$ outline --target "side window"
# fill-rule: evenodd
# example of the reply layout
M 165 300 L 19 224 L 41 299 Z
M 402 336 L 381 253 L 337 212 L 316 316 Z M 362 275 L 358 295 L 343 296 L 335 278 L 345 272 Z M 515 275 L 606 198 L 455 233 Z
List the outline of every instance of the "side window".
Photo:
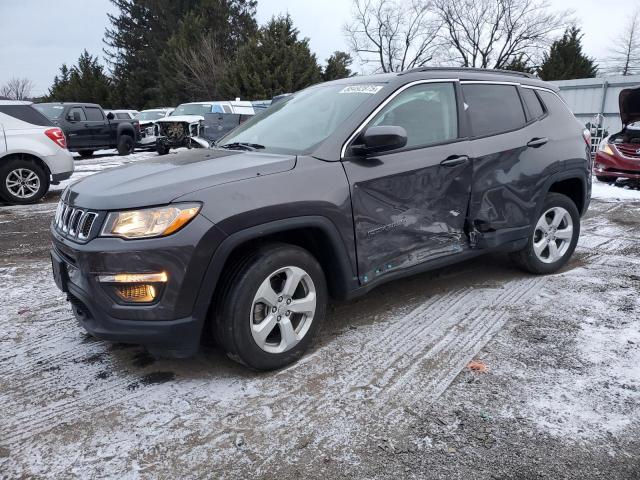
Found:
M 411 87 L 402 92 L 383 108 L 373 120 L 369 126 L 401 126 L 407 131 L 407 147 L 413 147 L 439 143 L 457 138 L 458 134 L 457 106 L 454 86 L 450 83 L 426 83 Z
M 104 120 L 104 117 L 101 110 L 99 108 L 93 107 L 85 107 L 86 115 L 88 121 L 100 121 Z
M 50 126 L 52 125 L 51 121 L 36 109 L 30 105 L 0 105 L 0 113 L 2 113 L 24 122 L 40 126 Z
M 226 105 L 223 105 L 223 109 L 225 113 L 232 113 L 232 112 L 230 107 Z
M 463 89 L 467 114 L 471 124 L 471 129 L 474 136 L 482 136 L 499 134 L 522 127 L 526 122 L 524 110 L 516 87 L 509 85 L 485 84 L 464 84 Z
M 81 122 L 82 121 L 86 121 L 87 119 L 84 111 L 82 107 L 72 107 L 69 111 L 68 115 L 72 118 L 73 118 L 75 113 L 78 113 Z
M 120 119 L 125 120 L 131 119 L 130 118 L 129 114 L 125 113 L 116 113 L 116 119 Z
M 537 94 L 534 89 L 522 88 L 521 91 L 524 101 L 530 114 L 532 119 L 537 119 L 541 117 L 545 114 L 545 109 L 540 100 Z

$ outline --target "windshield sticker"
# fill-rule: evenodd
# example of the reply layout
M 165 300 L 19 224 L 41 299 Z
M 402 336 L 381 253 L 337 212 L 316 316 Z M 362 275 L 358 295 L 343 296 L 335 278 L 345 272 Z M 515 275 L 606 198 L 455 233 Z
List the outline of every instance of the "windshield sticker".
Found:
M 369 94 L 373 95 L 380 91 L 384 87 L 377 85 L 351 85 L 353 86 L 348 86 L 342 89 L 339 93 L 343 94 L 344 93 L 360 93 Z

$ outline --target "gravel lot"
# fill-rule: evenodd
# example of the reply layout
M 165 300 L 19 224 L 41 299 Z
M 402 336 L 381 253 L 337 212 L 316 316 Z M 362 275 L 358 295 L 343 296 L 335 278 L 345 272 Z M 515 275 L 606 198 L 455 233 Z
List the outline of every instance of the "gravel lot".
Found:
M 65 300 L 52 281 L 48 257 L 48 227 L 59 191 L 50 193 L 44 203 L 28 207 L 0 207 L 0 294 L 3 299 L 0 327 L 0 477 L 13 478 L 293 478 L 592 479 L 640 479 L 640 191 L 598 184 L 576 254 L 561 273 L 544 277 L 531 276 L 514 269 L 504 256 L 490 256 L 382 286 L 363 299 L 332 305 L 327 323 L 314 347 L 300 362 L 282 371 L 262 374 L 246 371 L 209 346 L 190 360 L 155 360 L 139 347 L 104 343 L 87 336 L 76 323 Z M 126 159 L 105 154 L 96 159 L 78 162 L 78 177 L 155 154 L 145 152 Z M 467 368 L 471 360 L 481 362 L 479 371 Z

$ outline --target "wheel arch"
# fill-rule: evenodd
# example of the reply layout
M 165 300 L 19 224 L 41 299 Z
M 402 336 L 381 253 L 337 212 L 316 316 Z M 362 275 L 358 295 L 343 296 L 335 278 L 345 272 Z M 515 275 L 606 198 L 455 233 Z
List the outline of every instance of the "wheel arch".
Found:
M 206 317 L 220 287 L 219 280 L 225 270 L 248 250 L 265 243 L 275 242 L 292 244 L 307 249 L 319 262 L 326 276 L 329 295 L 336 299 L 348 298 L 348 293 L 358 287 L 358 279 L 352 268 L 346 246 L 332 221 L 323 216 L 305 216 L 275 221 L 241 230 L 225 238 L 214 252 L 202 282 L 196 305 L 198 316 Z
M 589 198 L 587 198 L 588 190 L 588 185 L 587 174 L 582 170 L 577 169 L 573 170 L 569 170 L 555 174 L 548 179 L 545 186 L 546 193 L 560 193 L 570 198 L 576 206 L 581 217 L 585 213 L 589 205 Z
M 21 152 L 12 152 L 0 157 L 0 164 L 13 159 L 19 159 L 28 160 L 32 161 L 42 168 L 45 172 L 47 176 L 49 182 L 51 177 L 51 172 L 46 162 L 36 155 L 31 153 Z

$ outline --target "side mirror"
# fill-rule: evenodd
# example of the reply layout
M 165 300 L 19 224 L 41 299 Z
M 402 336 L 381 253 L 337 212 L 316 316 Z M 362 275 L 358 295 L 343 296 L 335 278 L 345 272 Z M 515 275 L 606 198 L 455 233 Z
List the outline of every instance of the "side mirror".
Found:
M 391 151 L 404 147 L 407 143 L 407 134 L 405 128 L 398 126 L 374 126 L 369 128 L 361 135 L 360 139 L 362 143 L 351 147 L 353 152 L 357 155 L 361 155 L 365 156 L 370 154 Z
M 106 117 L 109 120 L 113 120 L 115 117 L 113 113 L 114 112 L 109 112 Z

